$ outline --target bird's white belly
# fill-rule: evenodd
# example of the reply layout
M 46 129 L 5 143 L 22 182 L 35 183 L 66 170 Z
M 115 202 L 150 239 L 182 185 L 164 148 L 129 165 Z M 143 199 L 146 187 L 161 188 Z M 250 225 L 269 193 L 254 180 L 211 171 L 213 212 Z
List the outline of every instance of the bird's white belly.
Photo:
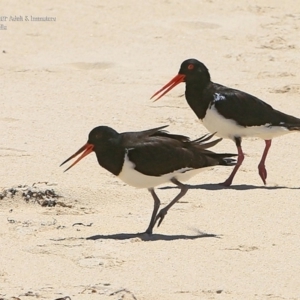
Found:
M 131 162 L 128 158 L 127 154 L 125 154 L 124 164 L 123 165 L 122 170 L 118 176 L 121 180 L 129 185 L 133 186 L 137 188 L 153 188 L 156 186 L 169 182 L 173 177 L 180 181 L 187 181 L 198 173 L 207 169 L 211 169 L 212 167 L 196 169 L 185 168 L 166 174 L 159 176 L 151 176 L 143 174 L 135 170 L 135 164 Z
M 267 124 L 259 126 L 253 126 L 245 127 L 237 124 L 234 120 L 225 118 L 219 114 L 214 105 L 212 105 L 210 109 L 208 109 L 204 118 L 202 121 L 204 126 L 208 129 L 209 132 L 214 133 L 218 136 L 222 138 L 234 139 L 236 137 L 256 137 L 261 138 L 267 140 L 290 132 L 287 128 L 278 126 L 270 126 L 270 124 Z

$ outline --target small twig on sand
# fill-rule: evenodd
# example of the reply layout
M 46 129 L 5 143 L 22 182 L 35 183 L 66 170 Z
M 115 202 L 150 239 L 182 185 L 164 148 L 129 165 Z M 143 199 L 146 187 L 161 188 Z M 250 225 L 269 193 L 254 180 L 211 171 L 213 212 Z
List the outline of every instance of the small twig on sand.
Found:
M 80 225 L 85 226 L 91 227 L 93 223 L 88 224 L 80 223 L 82 222 L 78 223 L 74 223 L 72 226 Z
M 114 292 L 108 295 L 111 296 L 112 296 L 122 292 L 124 292 L 131 295 L 134 300 L 138 300 L 137 299 L 133 293 L 125 289 L 121 289 L 119 290 Z M 123 300 L 124 296 L 124 294 L 122 297 Z

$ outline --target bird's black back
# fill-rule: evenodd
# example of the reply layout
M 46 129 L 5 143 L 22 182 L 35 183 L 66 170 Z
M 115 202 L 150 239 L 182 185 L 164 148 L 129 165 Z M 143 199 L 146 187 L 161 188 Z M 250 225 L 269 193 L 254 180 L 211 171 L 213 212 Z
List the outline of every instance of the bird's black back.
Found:
M 258 126 L 268 124 L 275 126 L 280 126 L 283 122 L 287 125 L 296 125 L 300 126 L 300 119 L 276 110 L 270 105 L 254 96 L 244 92 L 213 83 L 209 89 L 204 94 L 204 98 L 209 98 L 212 100 L 211 96 L 212 92 L 218 93 L 226 98 L 223 100 L 213 102 L 218 112 L 228 119 L 234 119 L 240 126 Z
M 214 135 L 205 136 L 199 139 L 192 141 L 187 137 L 182 135 L 175 135 L 159 130 L 140 141 L 133 146 L 132 143 L 129 143 L 128 157 L 135 165 L 136 170 L 146 175 L 154 176 L 158 176 L 185 168 L 197 169 L 217 165 L 228 165 L 232 164 L 232 160 L 223 159 L 237 155 L 234 154 L 218 154 L 205 149 L 213 146 L 218 143 L 221 139 L 206 143 L 203 143 L 210 139 Z M 124 140 L 127 140 L 127 134 L 123 133 Z M 122 145 L 126 146 L 128 145 L 125 141 Z M 131 138 L 128 139 L 132 142 Z

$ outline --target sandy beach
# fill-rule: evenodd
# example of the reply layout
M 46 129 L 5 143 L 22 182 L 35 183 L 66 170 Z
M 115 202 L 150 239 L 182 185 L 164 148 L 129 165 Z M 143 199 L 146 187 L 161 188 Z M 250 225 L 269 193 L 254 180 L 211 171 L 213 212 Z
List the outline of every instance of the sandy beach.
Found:
M 136 234 L 147 228 L 154 201 L 147 190 L 130 187 L 98 165 L 95 155 L 90 155 L 66 173 L 59 165 L 85 143 L 91 129 L 99 125 L 111 126 L 118 131 L 138 131 L 169 124 L 169 132 L 187 135 L 194 139 L 208 132 L 188 106 L 184 96 L 185 85 L 181 84 L 157 102 L 150 101 L 150 96 L 177 74 L 182 60 L 195 57 L 208 67 L 213 81 L 253 94 L 279 110 L 300 117 L 299 33 L 300 27 L 300 4 L 296 1 L 232 1 L 211 0 L 171 1 L 95 1 L 17 1 L 1 0 L 0 27 L 1 125 L 0 152 L 0 300 L 57 299 L 112 299 L 137 300 L 250 299 L 257 300 L 300 299 L 300 207 L 299 203 L 300 171 L 299 134 L 290 134 L 274 139 L 266 164 L 268 172 L 267 185 L 263 185 L 256 169 L 264 147 L 264 141 L 254 138 L 243 140 L 245 160 L 231 187 L 223 188 L 218 184 L 227 178 L 233 168 L 218 167 L 195 176 L 188 183 L 191 187 L 185 197 L 171 209 L 161 226 L 149 237 Z M 164 207 L 179 191 L 171 183 L 156 189 Z M 237 153 L 235 145 L 231 140 L 223 140 L 212 151 Z

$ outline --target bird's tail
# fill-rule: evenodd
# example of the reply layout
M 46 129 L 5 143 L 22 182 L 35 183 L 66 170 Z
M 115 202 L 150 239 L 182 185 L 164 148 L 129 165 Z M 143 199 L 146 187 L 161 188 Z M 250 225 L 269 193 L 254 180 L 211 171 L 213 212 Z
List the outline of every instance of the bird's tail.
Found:
M 213 141 L 206 143 L 204 143 L 208 141 L 216 134 L 214 133 L 212 134 L 207 134 L 195 140 L 191 141 L 191 143 L 196 144 L 202 148 L 200 149 L 206 149 L 210 148 L 214 146 L 222 140 L 222 138 L 217 139 Z
M 222 138 L 217 139 L 213 141 L 207 142 L 208 141 L 216 134 L 214 133 L 212 134 L 207 134 L 195 140 L 191 141 L 191 143 L 196 144 L 197 148 L 201 148 L 202 149 L 202 153 L 213 159 L 215 162 L 219 162 L 216 164 L 227 166 L 231 166 L 236 164 L 236 159 L 231 157 L 236 157 L 237 155 L 238 154 L 226 153 L 215 153 L 209 150 L 204 150 L 214 146 L 222 140 Z
M 300 131 L 300 124 L 284 124 L 284 128 L 285 126 L 288 130 L 293 131 Z

